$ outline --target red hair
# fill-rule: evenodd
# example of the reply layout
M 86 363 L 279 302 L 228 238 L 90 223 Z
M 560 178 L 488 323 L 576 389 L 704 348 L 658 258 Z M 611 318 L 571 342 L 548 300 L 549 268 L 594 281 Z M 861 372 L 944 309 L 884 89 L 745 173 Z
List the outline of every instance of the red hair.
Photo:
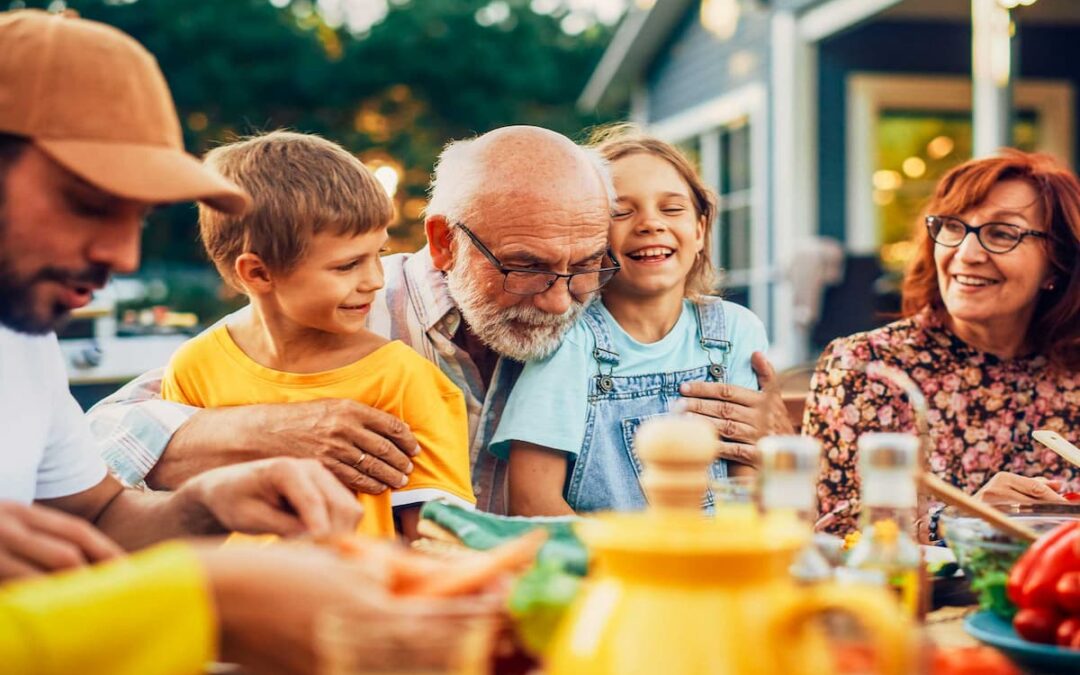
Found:
M 1041 291 L 1033 319 L 1027 330 L 1028 343 L 1055 364 L 1073 370 L 1080 367 L 1080 220 L 1080 182 L 1074 174 L 1049 155 L 1008 149 L 995 157 L 971 160 L 950 170 L 940 181 L 925 211 L 929 214 L 958 215 L 981 204 L 995 185 L 1001 181 L 1019 179 L 1028 181 L 1039 194 L 1041 212 L 1048 238 L 1038 243 L 1045 246 L 1054 280 L 1054 289 Z M 935 245 L 924 228 L 920 228 L 917 253 L 904 278 L 902 290 L 902 312 L 907 317 L 928 308 L 934 311 L 943 311 L 934 256 Z

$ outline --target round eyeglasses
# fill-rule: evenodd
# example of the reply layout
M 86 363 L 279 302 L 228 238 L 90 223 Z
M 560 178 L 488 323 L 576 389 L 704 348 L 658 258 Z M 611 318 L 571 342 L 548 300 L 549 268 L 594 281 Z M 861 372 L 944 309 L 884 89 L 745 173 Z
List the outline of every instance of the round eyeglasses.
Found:
M 543 270 L 520 269 L 504 265 L 463 223 L 457 223 L 456 227 L 461 230 L 480 252 L 504 277 L 503 288 L 506 292 L 516 295 L 527 296 L 541 294 L 553 287 L 562 278 L 566 279 L 568 291 L 573 296 L 582 300 L 599 290 L 622 268 L 609 249 L 604 257 L 611 262 L 611 266 L 602 266 L 597 269 L 568 273 L 560 273 Z
M 1006 253 L 1018 247 L 1025 237 L 1047 238 L 1046 233 L 1035 230 L 1027 229 L 1009 223 L 989 222 L 976 227 L 970 225 L 956 217 L 948 216 L 928 215 L 925 220 L 929 235 L 933 241 L 944 246 L 958 248 L 969 233 L 973 233 L 982 247 L 990 253 Z

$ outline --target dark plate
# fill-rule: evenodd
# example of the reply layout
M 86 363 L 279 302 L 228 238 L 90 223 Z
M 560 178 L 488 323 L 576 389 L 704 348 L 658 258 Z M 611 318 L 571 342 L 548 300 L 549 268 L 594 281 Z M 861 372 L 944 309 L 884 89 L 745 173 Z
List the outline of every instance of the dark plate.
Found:
M 988 611 L 981 611 L 968 617 L 964 624 L 965 630 L 976 639 L 1000 650 L 1020 666 L 1032 669 L 1040 673 L 1055 674 L 1080 674 L 1080 650 L 1066 649 L 1055 646 L 1030 642 L 1018 636 L 1009 622 Z

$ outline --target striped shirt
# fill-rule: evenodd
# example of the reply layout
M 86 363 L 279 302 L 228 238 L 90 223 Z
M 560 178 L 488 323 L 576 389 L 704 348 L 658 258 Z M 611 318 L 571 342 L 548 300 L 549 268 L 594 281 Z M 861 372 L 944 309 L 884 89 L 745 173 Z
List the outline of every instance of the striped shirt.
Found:
M 383 337 L 404 342 L 438 366 L 464 393 L 468 412 L 473 489 L 479 509 L 500 514 L 505 513 L 505 463 L 485 450 L 494 433 L 510 392 L 522 368 L 520 363 L 500 356 L 488 387 L 468 353 L 452 340 L 461 323 L 461 316 L 450 296 L 443 273 L 434 267 L 427 246 L 414 254 L 396 254 L 382 258 L 386 286 L 376 295 L 368 319 L 368 328 Z M 145 477 L 160 458 L 174 432 L 199 409 L 160 400 L 160 391 L 163 368 L 142 375 L 93 407 L 88 414 L 100 453 L 119 479 L 130 486 L 145 487 Z

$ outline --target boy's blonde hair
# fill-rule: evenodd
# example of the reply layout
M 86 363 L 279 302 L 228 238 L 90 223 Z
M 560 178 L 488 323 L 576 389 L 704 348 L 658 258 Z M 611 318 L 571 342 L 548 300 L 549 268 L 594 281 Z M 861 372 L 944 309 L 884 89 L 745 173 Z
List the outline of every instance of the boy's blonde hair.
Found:
M 393 215 L 393 205 L 385 190 L 370 171 L 354 156 L 340 146 L 319 136 L 279 130 L 218 147 L 207 153 L 205 163 L 246 190 L 253 200 L 252 208 L 243 216 L 230 216 L 199 205 L 200 237 L 209 256 L 226 282 L 242 291 L 234 270 L 235 261 L 242 253 L 256 253 L 272 272 L 286 273 L 303 258 L 313 235 L 327 231 L 337 235 L 359 235 L 387 226 Z
M 635 125 L 627 123 L 617 123 L 596 129 L 591 133 L 588 145 L 596 149 L 611 164 L 622 158 L 637 154 L 648 154 L 664 160 L 671 164 L 688 185 L 697 216 L 705 221 L 704 244 L 687 276 L 684 295 L 694 301 L 717 292 L 718 275 L 711 259 L 711 231 L 717 212 L 717 196 L 702 180 L 687 158 L 673 145 L 645 134 Z

